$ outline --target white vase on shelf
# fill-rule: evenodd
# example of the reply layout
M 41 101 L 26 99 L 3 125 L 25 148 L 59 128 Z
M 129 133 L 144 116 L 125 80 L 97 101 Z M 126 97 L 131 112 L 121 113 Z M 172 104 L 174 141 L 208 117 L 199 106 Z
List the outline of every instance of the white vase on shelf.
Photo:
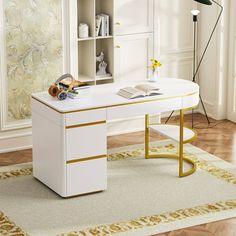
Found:
M 154 82 L 158 81 L 158 69 L 152 69 L 150 75 L 150 79 L 149 80 L 150 82 Z
M 79 26 L 79 38 L 88 38 L 89 36 L 89 26 L 85 23 L 80 23 Z

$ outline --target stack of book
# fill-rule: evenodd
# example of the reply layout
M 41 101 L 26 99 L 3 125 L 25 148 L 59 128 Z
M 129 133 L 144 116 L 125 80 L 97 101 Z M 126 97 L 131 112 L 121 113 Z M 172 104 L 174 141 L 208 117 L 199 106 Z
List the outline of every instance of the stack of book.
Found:
M 84 87 L 80 87 L 74 88 L 72 91 L 68 91 L 68 97 L 72 99 L 77 99 L 81 98 L 88 97 L 90 93 L 90 86 L 82 86 Z
M 109 36 L 110 33 L 109 26 L 110 28 L 109 23 L 109 15 L 105 14 L 100 14 L 96 16 L 96 37 L 100 36 L 105 37 L 105 36 Z

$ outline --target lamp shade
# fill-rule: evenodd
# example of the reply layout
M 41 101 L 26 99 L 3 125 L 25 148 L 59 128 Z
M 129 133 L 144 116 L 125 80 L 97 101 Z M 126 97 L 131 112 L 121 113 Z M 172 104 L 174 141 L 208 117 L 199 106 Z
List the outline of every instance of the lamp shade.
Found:
M 209 0 L 193 0 L 199 3 L 201 3 L 207 5 L 212 5 L 212 2 Z

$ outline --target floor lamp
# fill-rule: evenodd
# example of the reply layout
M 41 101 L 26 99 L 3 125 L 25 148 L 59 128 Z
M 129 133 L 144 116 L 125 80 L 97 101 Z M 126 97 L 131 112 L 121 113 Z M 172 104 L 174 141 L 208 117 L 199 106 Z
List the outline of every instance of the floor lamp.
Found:
M 218 24 L 223 11 L 223 6 L 219 4 L 219 3 L 214 0 L 193 0 L 195 1 L 202 4 L 207 5 L 212 5 L 212 2 L 216 4 L 221 9 L 215 24 L 211 33 L 208 41 L 202 55 L 200 59 L 197 67 L 195 72 L 195 64 L 193 70 L 194 72 L 192 81 L 195 82 L 196 82 L 196 77 L 198 73 L 203 60 L 209 46 L 215 31 Z M 207 119 L 208 124 L 210 124 L 210 121 L 207 114 L 203 101 L 200 94 L 200 101 L 203 107 L 205 115 Z M 168 118 L 167 119 L 165 123 L 167 123 L 173 114 L 174 112 L 173 110 L 172 112 Z M 195 59 L 195 48 L 194 49 L 194 61 Z M 193 116 L 192 118 L 192 128 L 193 126 Z M 196 24 L 193 25 L 196 27 Z M 195 47 L 195 42 L 194 41 L 194 45 Z M 194 33 L 196 33 L 195 30 Z M 193 19 L 196 20 L 198 19 Z M 195 27 L 194 30 L 196 29 Z
M 197 40 L 197 35 L 198 19 L 198 14 L 201 12 L 198 10 L 192 10 L 191 12 L 193 16 L 193 36 L 194 42 L 193 59 L 193 77 L 192 82 L 197 83 L 196 80 L 195 71 L 196 73 L 196 54 Z M 201 98 L 201 95 L 199 95 L 200 97 L 201 103 L 204 110 L 204 112 L 208 122 L 209 125 L 210 123 L 210 122 L 204 105 Z M 194 126 L 194 109 L 192 109 L 192 129 Z

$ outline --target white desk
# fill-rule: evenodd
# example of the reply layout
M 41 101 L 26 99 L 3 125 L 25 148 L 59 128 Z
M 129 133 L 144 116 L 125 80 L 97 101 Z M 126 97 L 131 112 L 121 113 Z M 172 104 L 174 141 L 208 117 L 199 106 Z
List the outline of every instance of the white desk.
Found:
M 199 88 L 197 84 L 185 80 L 161 78 L 158 82 L 152 84 L 160 88 L 161 95 L 130 100 L 121 97 L 116 94 L 119 89 L 126 86 L 134 86 L 141 83 L 147 83 L 147 81 L 141 81 L 125 83 L 116 83 L 96 86 L 91 88 L 91 95 L 87 97 L 76 100 L 68 99 L 64 101 L 60 101 L 50 96 L 47 92 L 32 94 L 33 147 L 33 175 L 42 182 L 63 197 L 67 197 L 82 194 L 104 190 L 107 188 L 107 138 L 106 121 L 111 120 L 150 114 L 155 114 L 168 111 L 188 109 L 197 105 L 199 101 Z

